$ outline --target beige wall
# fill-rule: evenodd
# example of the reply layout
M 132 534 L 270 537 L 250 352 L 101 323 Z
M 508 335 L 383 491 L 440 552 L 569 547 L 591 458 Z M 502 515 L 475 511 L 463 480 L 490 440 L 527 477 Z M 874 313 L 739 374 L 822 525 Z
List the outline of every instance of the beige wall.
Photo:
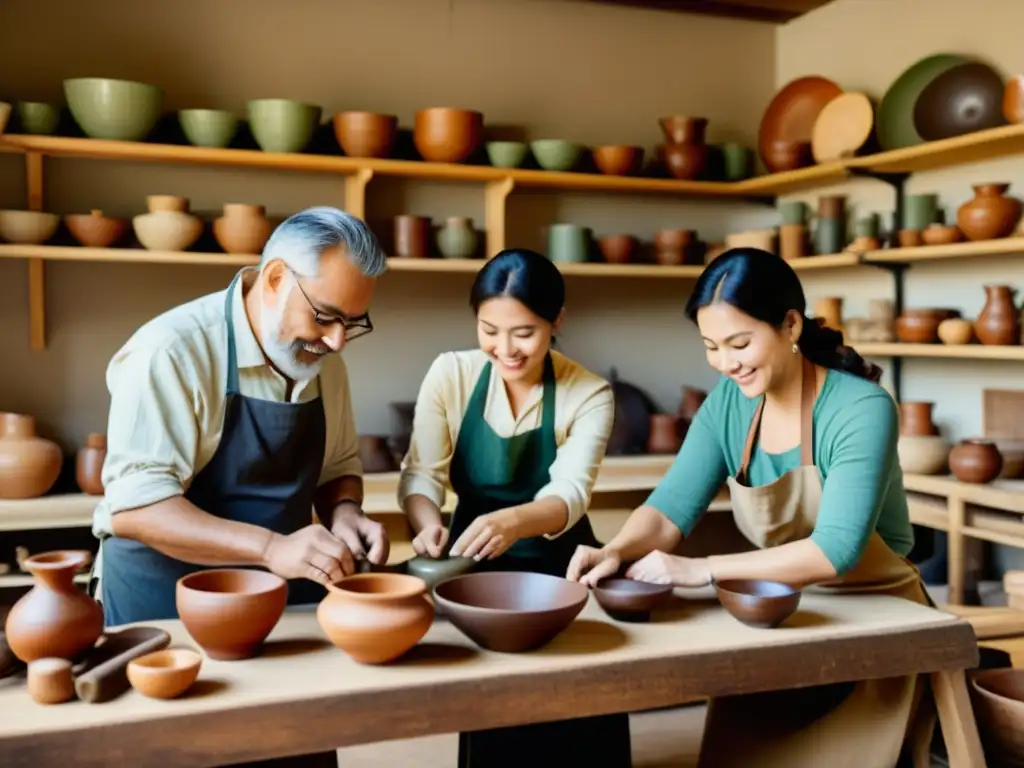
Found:
M 243 111 L 246 99 L 273 96 L 295 97 L 322 104 L 327 113 L 351 107 L 394 112 L 408 126 L 417 107 L 462 104 L 481 109 L 491 123 L 525 123 L 533 137 L 560 136 L 587 142 L 658 143 L 657 117 L 673 113 L 708 116 L 710 140 L 751 140 L 774 87 L 775 30 L 771 25 L 548 0 L 181 0 L 173 3 L 55 0 L 43 7 L 27 0 L 6 0 L 0 7 L 0 98 L 61 101 L 61 78 L 93 74 L 160 83 L 167 91 L 167 107 L 218 106 Z M 49 433 L 73 449 L 89 430 L 104 430 L 108 400 L 102 374 L 109 357 L 140 323 L 175 304 L 224 286 L 233 273 L 224 267 L 58 264 L 47 265 L 49 348 L 43 353 L 28 350 L 26 264 L 17 260 L 0 263 L 0 322 L 4 367 L 0 382 L 0 409 L 36 413 Z M 675 409 L 683 382 L 705 387 L 713 381 L 695 333 L 681 316 L 687 285 L 676 281 L 577 279 L 569 281 L 568 327 L 561 340 L 564 351 L 604 374 L 615 365 L 620 375 L 648 389 L 668 411 Z M 389 429 L 388 401 L 413 399 L 429 361 L 442 350 L 474 344 L 474 326 L 466 304 L 469 276 L 391 274 L 383 280 L 373 309 L 377 331 L 348 350 L 360 430 L 377 433 Z M 71 160 L 48 161 L 48 209 L 66 214 L 96 207 L 122 217 L 143 211 L 146 193 L 186 194 L 200 213 L 233 201 L 263 203 L 279 217 L 311 204 L 342 203 L 342 180 L 309 175 Z M 628 230 L 649 238 L 659 226 L 690 225 L 712 241 L 733 230 L 773 220 L 772 210 L 745 204 L 694 203 L 657 197 L 558 195 L 516 195 L 511 204 L 510 242 L 542 248 L 544 223 L 560 220 L 586 223 L 602 234 Z M 369 205 L 433 215 L 468 215 L 483 219 L 482 190 L 474 185 L 388 184 L 371 187 Z M 0 207 L 24 206 L 24 174 L 20 159 L 0 156 Z

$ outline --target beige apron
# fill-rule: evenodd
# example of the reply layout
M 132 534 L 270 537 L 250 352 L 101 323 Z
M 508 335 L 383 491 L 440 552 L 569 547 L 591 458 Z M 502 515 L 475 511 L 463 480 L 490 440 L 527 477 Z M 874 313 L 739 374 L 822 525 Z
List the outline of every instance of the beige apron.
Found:
M 710 701 L 698 768 L 894 768 L 911 725 L 928 729 L 928 713 L 918 706 L 924 682 L 914 676 L 720 698 Z M 752 420 L 737 477 L 728 479 L 735 524 L 747 539 L 761 549 L 807 538 L 815 526 L 822 495 L 822 480 L 813 458 L 813 408 L 816 396 L 816 367 L 805 358 L 801 405 L 801 465 L 765 486 L 749 487 L 746 477 L 759 429 L 764 403 L 763 399 Z M 844 593 L 875 593 L 899 596 L 918 603 L 931 605 L 915 565 L 895 553 L 874 531 L 857 565 L 838 579 L 808 587 L 805 591 Z

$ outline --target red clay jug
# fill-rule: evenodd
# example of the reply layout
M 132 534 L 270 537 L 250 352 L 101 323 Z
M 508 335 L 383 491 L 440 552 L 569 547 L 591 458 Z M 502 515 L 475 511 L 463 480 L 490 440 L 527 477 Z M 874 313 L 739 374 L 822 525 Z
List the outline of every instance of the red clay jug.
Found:
M 1014 301 L 1016 289 L 1008 285 L 985 285 L 986 303 L 974 323 L 975 334 L 983 345 L 1016 345 L 1020 342 L 1021 324 L 1020 312 L 1016 307 Z

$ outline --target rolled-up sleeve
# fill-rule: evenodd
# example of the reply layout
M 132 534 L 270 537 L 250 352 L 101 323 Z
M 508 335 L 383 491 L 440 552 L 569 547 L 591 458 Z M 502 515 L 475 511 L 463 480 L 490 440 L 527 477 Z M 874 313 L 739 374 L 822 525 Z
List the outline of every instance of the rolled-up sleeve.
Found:
M 113 363 L 108 379 L 111 395 L 107 439 L 107 452 L 102 471 L 104 490 L 103 507 L 108 515 L 149 505 L 183 494 L 193 476 L 200 437 L 197 416 L 200 406 L 196 401 L 196 392 L 172 352 L 165 348 L 154 348 L 150 350 L 134 350 Z
M 355 423 L 347 367 L 339 357 L 339 369 L 337 377 L 331 377 L 331 391 L 320 393 L 326 402 L 331 401 L 330 409 L 325 408 L 325 413 L 331 411 L 337 416 L 331 420 L 337 423 L 337 428 L 328 432 L 329 442 L 325 447 L 325 458 L 319 481 L 320 486 L 342 476 L 363 477 L 363 469 L 359 455 L 359 438 Z
M 416 402 L 409 450 L 402 463 L 398 489 L 398 504 L 404 509 L 405 501 L 409 496 L 418 494 L 428 498 L 440 507 L 444 505 L 451 459 L 454 451 L 449 424 L 446 389 L 454 385 L 451 369 L 455 364 L 454 355 L 444 354 L 435 359 L 421 384 Z
M 585 515 L 589 506 L 592 490 L 605 454 L 614 419 L 614 396 L 610 386 L 606 383 L 584 399 L 567 426 L 566 440 L 558 449 L 556 458 L 550 468 L 550 482 L 537 492 L 535 499 L 554 496 L 563 500 L 568 508 L 567 522 L 562 530 L 554 534 L 545 534 L 546 538 L 555 539 L 571 528 Z

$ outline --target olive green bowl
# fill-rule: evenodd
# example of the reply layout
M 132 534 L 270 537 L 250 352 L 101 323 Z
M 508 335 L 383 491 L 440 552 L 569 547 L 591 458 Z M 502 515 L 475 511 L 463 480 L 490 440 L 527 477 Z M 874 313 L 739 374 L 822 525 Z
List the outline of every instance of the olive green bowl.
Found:
M 485 146 L 488 157 L 492 165 L 496 167 L 506 167 L 510 168 L 519 167 L 525 158 L 528 147 L 525 142 L 509 141 L 489 141 Z
M 531 142 L 530 148 L 539 165 L 545 170 L 558 171 L 568 171 L 572 169 L 578 160 L 582 150 L 582 146 L 571 141 L 559 139 L 544 139 Z
M 264 152 L 300 152 L 310 143 L 319 125 L 322 111 L 321 107 L 290 99 L 260 99 L 247 102 L 247 108 L 249 124 L 253 137 Z
M 162 113 L 164 91 L 159 87 L 138 82 L 105 78 L 73 78 L 64 80 L 63 87 L 66 100 L 72 116 L 84 133 L 91 138 L 130 141 L 140 141 L 146 138 L 156 125 Z
M 188 109 L 179 111 L 178 116 L 183 132 L 190 143 L 198 147 L 221 148 L 228 147 L 236 135 L 238 128 L 238 118 L 229 111 L 213 109 Z

